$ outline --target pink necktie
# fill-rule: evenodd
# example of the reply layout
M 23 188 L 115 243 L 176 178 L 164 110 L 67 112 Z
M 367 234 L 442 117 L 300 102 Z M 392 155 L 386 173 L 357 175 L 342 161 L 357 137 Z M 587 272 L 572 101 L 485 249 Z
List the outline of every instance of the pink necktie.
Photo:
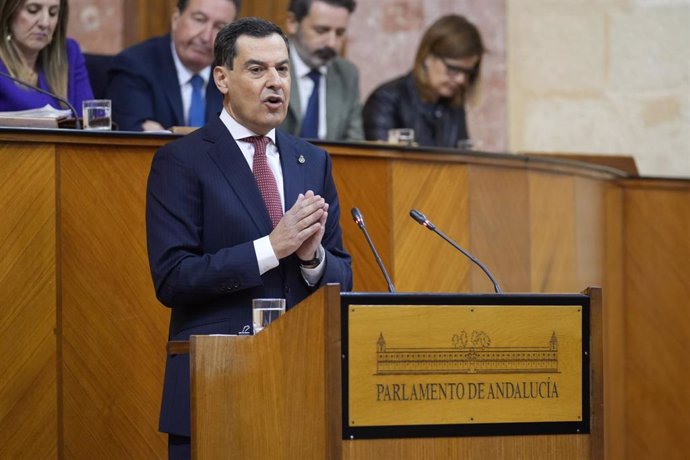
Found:
M 253 172 L 261 194 L 264 201 L 274 228 L 276 227 L 283 214 L 281 200 L 276 181 L 274 176 L 267 162 L 266 147 L 270 140 L 267 136 L 251 136 L 240 140 L 253 144 L 254 148 L 253 167 Z

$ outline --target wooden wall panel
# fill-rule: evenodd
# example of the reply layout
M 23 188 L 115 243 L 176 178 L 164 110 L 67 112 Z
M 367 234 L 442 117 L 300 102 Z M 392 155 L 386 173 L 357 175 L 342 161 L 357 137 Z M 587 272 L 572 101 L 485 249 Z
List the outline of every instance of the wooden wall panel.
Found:
M 243 0 L 240 15 L 242 17 L 253 16 L 267 19 L 277 24 L 282 28 L 285 29 L 286 17 L 287 19 L 288 0 L 274 0 L 269 2 L 261 0 Z
M 608 183 L 605 188 L 605 254 L 602 320 L 604 330 L 603 345 L 603 356 L 605 373 L 604 388 L 605 413 L 604 430 L 606 434 L 604 450 L 608 459 L 627 458 L 625 436 L 626 429 L 625 378 L 625 359 L 621 359 L 625 354 L 625 315 L 623 303 L 624 283 L 623 211 L 622 204 L 623 193 L 621 187 Z
M 579 287 L 596 286 L 603 287 L 605 279 L 605 259 L 606 185 L 601 181 L 578 177 L 574 178 L 575 194 L 573 206 L 576 253 L 575 282 Z
M 54 146 L 47 144 L 0 144 L 0 459 L 56 457 L 58 452 L 58 428 L 57 349 L 55 332 L 57 327 L 56 268 L 56 252 L 55 163 Z
M 124 40 L 123 47 L 127 47 L 140 42 L 154 36 L 161 35 L 169 32 L 172 14 L 173 13 L 177 2 L 174 0 L 124 0 L 123 7 L 126 19 L 123 23 L 123 36 Z
M 574 178 L 570 176 L 537 172 L 531 172 L 529 176 L 530 196 L 530 211 L 531 283 L 530 292 L 578 292 L 587 286 L 579 285 L 576 275 L 576 238 L 575 233 L 576 219 L 574 214 L 575 196 Z
M 690 373 L 687 357 L 690 350 L 690 250 L 690 186 L 687 181 L 661 183 L 652 181 L 631 181 L 624 184 L 625 271 L 626 385 L 626 437 L 629 441 L 627 453 L 629 459 L 661 458 L 678 459 L 685 458 L 690 450 L 690 439 L 687 435 L 690 425 L 690 413 L 685 408 L 690 407 L 690 393 L 687 389 Z
M 527 171 L 478 165 L 471 165 L 469 171 L 469 187 L 467 192 L 469 199 L 470 244 L 468 249 L 472 255 L 483 263 L 496 278 L 504 292 L 530 292 L 530 220 L 529 185 Z M 481 269 L 473 264 L 471 268 L 471 292 L 493 292 L 493 285 Z
M 376 159 L 360 157 L 346 158 L 333 157 L 333 174 L 339 196 L 341 216 L 340 222 L 344 235 L 344 243 L 353 260 L 354 284 L 354 291 L 387 292 L 387 284 L 366 241 L 365 237 L 354 222 L 350 212 L 353 207 L 359 208 L 364 217 L 366 227 L 379 254 L 391 277 L 394 277 L 393 254 L 393 244 L 389 237 L 390 231 L 388 227 L 390 220 L 389 210 L 391 206 L 391 175 L 389 163 L 384 159 Z
M 61 173 L 63 316 L 64 436 L 65 454 L 69 458 L 161 458 L 165 452 L 166 438 L 156 430 L 161 395 L 167 333 L 168 311 L 155 300 L 148 268 L 144 217 L 146 181 L 152 153 L 150 148 L 125 148 L 103 145 L 71 145 L 61 148 Z
M 168 33 L 170 29 L 171 18 L 177 4 L 177 0 L 124 0 L 122 6 L 126 19 L 122 26 L 123 48 L 130 46 L 152 37 Z M 237 17 L 257 16 L 267 19 L 285 29 L 286 15 L 289 0 L 274 0 L 269 2 L 261 0 L 242 0 L 242 6 Z
M 362 236 L 348 214 L 352 206 L 361 207 L 373 237 L 400 290 L 467 292 L 489 286 L 461 255 L 407 217 L 410 207 L 418 207 L 449 235 L 480 257 L 512 291 L 526 278 L 535 291 L 577 291 L 603 277 L 607 448 L 610 458 L 641 458 L 657 455 L 673 459 L 690 449 L 685 433 L 690 423 L 682 408 L 688 405 L 686 356 L 689 348 L 688 292 L 690 212 L 689 181 L 639 180 L 613 181 L 611 176 L 574 166 L 505 156 L 439 155 L 427 152 L 403 151 L 368 144 L 360 146 L 333 144 L 334 173 L 341 199 L 345 243 L 355 257 L 356 290 L 385 290 L 384 282 Z M 157 430 L 168 313 L 154 298 L 144 247 L 144 192 L 151 154 L 171 137 L 0 130 L 0 353 L 0 458 L 51 457 L 60 449 L 64 458 L 156 458 L 164 456 L 165 439 Z M 397 444 L 381 441 L 366 447 L 350 442 L 353 459 L 367 449 L 382 456 L 404 450 L 403 458 L 425 458 L 426 452 L 406 445 L 410 440 Z M 496 447 L 497 456 L 526 450 L 518 437 Z M 474 446 L 449 443 L 434 455 L 473 453 Z M 583 437 L 564 440 L 548 440 L 545 453 L 553 442 L 582 443 Z M 529 273 L 519 273 L 523 256 Z
M 415 222 L 408 214 L 412 208 L 419 210 L 442 231 L 466 247 L 469 241 L 467 191 L 467 166 L 459 163 L 452 164 L 427 163 L 419 161 L 395 161 L 393 165 L 392 202 L 388 233 L 393 236 L 395 282 L 399 291 L 414 292 L 469 292 L 469 262 L 446 242 Z

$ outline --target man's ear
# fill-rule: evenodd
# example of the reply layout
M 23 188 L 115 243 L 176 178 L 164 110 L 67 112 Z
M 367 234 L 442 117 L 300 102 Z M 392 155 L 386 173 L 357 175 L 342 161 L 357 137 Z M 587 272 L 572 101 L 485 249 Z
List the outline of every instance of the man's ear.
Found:
M 227 94 L 229 87 L 229 81 L 227 73 L 228 71 L 225 67 L 221 66 L 215 66 L 213 69 L 213 78 L 216 85 L 218 89 L 223 95 Z
M 174 12 L 171 18 L 171 32 L 175 33 L 174 32 L 176 28 L 180 15 L 180 10 L 176 7 Z
M 288 35 L 295 35 L 297 32 L 299 28 L 299 21 L 297 21 L 296 17 L 293 12 L 288 12 L 287 15 L 286 26 L 286 30 Z

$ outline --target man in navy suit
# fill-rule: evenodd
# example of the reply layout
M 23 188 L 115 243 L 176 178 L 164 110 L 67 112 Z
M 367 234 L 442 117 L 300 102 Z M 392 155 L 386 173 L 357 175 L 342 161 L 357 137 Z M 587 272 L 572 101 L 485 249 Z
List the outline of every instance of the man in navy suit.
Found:
M 331 171 L 331 161 L 326 152 L 300 139 L 276 129 L 286 115 L 290 94 L 290 72 L 287 39 L 279 27 L 263 19 L 243 18 L 223 28 L 216 39 L 213 75 L 215 83 L 224 96 L 222 112 L 196 131 L 161 148 L 154 157 L 148 181 L 146 218 L 149 260 L 157 296 L 162 303 L 171 308 L 169 340 L 183 340 L 194 334 L 236 334 L 249 329 L 252 323 L 251 300 L 262 297 L 285 298 L 288 310 L 325 283 L 339 283 L 344 291 L 352 288 L 351 260 L 343 247 L 339 203 Z M 169 458 L 184 458 L 188 455 L 190 429 L 189 364 L 187 355 L 171 355 L 167 359 L 159 430 L 169 433 Z
M 222 96 L 212 82 L 211 69 L 215 36 L 222 27 L 234 20 L 240 7 L 240 0 L 179 0 L 171 21 L 171 34 L 153 38 L 124 50 L 114 58 L 108 74 L 107 97 L 112 100 L 113 118 L 120 130 L 135 131 L 157 131 L 176 126 L 200 126 L 222 109 Z

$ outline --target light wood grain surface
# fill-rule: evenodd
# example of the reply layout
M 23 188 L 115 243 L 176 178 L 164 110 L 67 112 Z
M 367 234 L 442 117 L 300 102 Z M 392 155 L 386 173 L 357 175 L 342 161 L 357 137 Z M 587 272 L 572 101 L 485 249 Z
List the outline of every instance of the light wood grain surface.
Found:
M 372 145 L 323 144 L 331 153 L 341 202 L 342 224 L 347 249 L 353 254 L 356 290 L 385 291 L 385 283 L 360 232 L 348 213 L 353 205 L 361 208 L 372 236 L 400 291 L 490 292 L 491 286 L 477 267 L 406 215 L 413 206 L 426 213 L 442 230 L 488 265 L 507 291 L 576 292 L 591 284 L 603 286 L 606 451 L 610 458 L 678 458 L 690 449 L 685 431 L 690 427 L 690 415 L 677 409 L 689 403 L 685 384 L 688 380 L 688 300 L 690 188 L 688 180 L 636 179 L 595 167 L 507 155 L 461 155 Z M 0 129 L 0 428 L 0 458 L 15 458 L 18 452 L 33 458 L 160 458 L 165 456 L 165 437 L 156 431 L 167 333 L 168 311 L 155 300 L 146 258 L 144 221 L 145 183 L 152 153 L 174 136 Z M 382 440 L 364 446 L 357 442 L 347 444 L 348 458 L 397 453 L 401 447 Z M 475 443 L 500 458 L 522 452 L 524 442 L 515 438 L 495 447 L 489 439 L 478 439 Z M 425 458 L 426 441 L 410 442 L 410 458 Z M 448 441 L 446 453 L 471 456 L 477 447 L 459 447 Z M 549 440 L 548 445 L 583 443 L 582 437 L 566 437 Z
M 59 418 L 56 329 L 58 308 L 56 294 L 56 197 L 55 146 L 48 144 L 11 145 L 0 143 L 0 458 L 56 458 L 58 451 L 58 424 Z

